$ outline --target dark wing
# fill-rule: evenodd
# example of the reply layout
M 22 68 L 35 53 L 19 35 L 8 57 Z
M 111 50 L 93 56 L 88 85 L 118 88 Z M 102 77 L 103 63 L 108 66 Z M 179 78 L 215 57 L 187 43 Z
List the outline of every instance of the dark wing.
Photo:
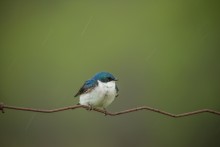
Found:
M 115 86 L 116 92 L 116 96 L 117 98 L 119 94 L 119 90 L 117 86 L 117 85 Z
M 94 88 L 98 85 L 98 82 L 94 80 L 87 80 L 77 93 L 74 97 L 76 97 L 84 93 L 86 93 L 93 89 Z

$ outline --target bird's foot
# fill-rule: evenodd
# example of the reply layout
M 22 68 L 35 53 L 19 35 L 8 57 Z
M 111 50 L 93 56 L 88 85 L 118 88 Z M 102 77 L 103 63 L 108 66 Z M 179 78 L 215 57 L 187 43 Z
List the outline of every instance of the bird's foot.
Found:
M 89 104 L 87 110 L 89 111 L 93 110 L 93 106 Z
M 103 108 L 104 112 L 104 115 L 107 116 L 108 114 L 107 110 L 105 109 L 107 108 Z

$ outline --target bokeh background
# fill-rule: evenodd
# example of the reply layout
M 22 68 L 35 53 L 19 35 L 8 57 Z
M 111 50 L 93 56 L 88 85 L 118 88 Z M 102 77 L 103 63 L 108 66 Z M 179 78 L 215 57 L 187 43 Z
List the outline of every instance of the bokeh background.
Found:
M 56 0 L 52 1 L 9 0 L 0 2 L 0 101 L 8 105 L 50 109 L 77 104 L 79 99 L 72 97 L 87 79 L 100 71 L 108 71 L 114 74 L 119 80 L 120 95 L 107 110 L 114 112 L 144 105 L 150 106 L 176 114 L 206 108 L 220 111 L 220 60 L 219 56 L 220 42 L 220 6 L 218 1 L 198 0 L 179 0 L 175 1 L 169 0 L 165 1 L 161 0 L 111 1 L 85 1 Z M 109 147 L 114 146 L 144 146 L 155 146 L 159 147 L 169 146 L 184 147 L 188 146 L 199 147 L 215 147 L 220 146 L 220 117 L 212 114 L 203 114 L 176 119 L 165 116 L 152 112 L 142 111 L 114 117 L 106 116 L 93 112 L 89 112 L 83 109 L 47 114 L 7 110 L 5 114 L 0 114 L 0 141 L 1 147 L 46 147 L 50 146 L 57 147 L 88 146 L 92 147 L 103 146 Z

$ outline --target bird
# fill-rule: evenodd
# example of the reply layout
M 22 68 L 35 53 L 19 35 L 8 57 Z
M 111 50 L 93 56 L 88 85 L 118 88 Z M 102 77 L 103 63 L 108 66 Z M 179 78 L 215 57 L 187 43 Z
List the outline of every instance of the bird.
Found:
M 118 81 L 118 79 L 114 77 L 111 73 L 107 72 L 98 72 L 90 79 L 86 81 L 85 82 L 83 85 L 75 95 L 74 97 L 80 96 L 79 97 L 79 105 L 84 105 L 89 106 L 89 110 L 91 110 L 94 108 L 101 108 L 106 112 L 107 112 L 106 107 L 110 105 L 119 94 L 119 90 L 116 84 L 116 81 Z

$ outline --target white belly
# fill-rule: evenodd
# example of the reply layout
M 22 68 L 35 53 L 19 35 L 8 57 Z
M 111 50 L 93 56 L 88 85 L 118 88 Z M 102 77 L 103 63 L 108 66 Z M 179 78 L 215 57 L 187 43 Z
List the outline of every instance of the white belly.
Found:
M 96 87 L 91 91 L 87 93 L 80 95 L 80 102 L 78 102 L 82 105 L 86 105 L 89 106 L 89 105 L 93 107 L 100 107 L 105 108 L 112 103 L 116 96 L 115 81 L 110 81 L 112 82 L 105 83 L 98 81 L 98 86 Z

